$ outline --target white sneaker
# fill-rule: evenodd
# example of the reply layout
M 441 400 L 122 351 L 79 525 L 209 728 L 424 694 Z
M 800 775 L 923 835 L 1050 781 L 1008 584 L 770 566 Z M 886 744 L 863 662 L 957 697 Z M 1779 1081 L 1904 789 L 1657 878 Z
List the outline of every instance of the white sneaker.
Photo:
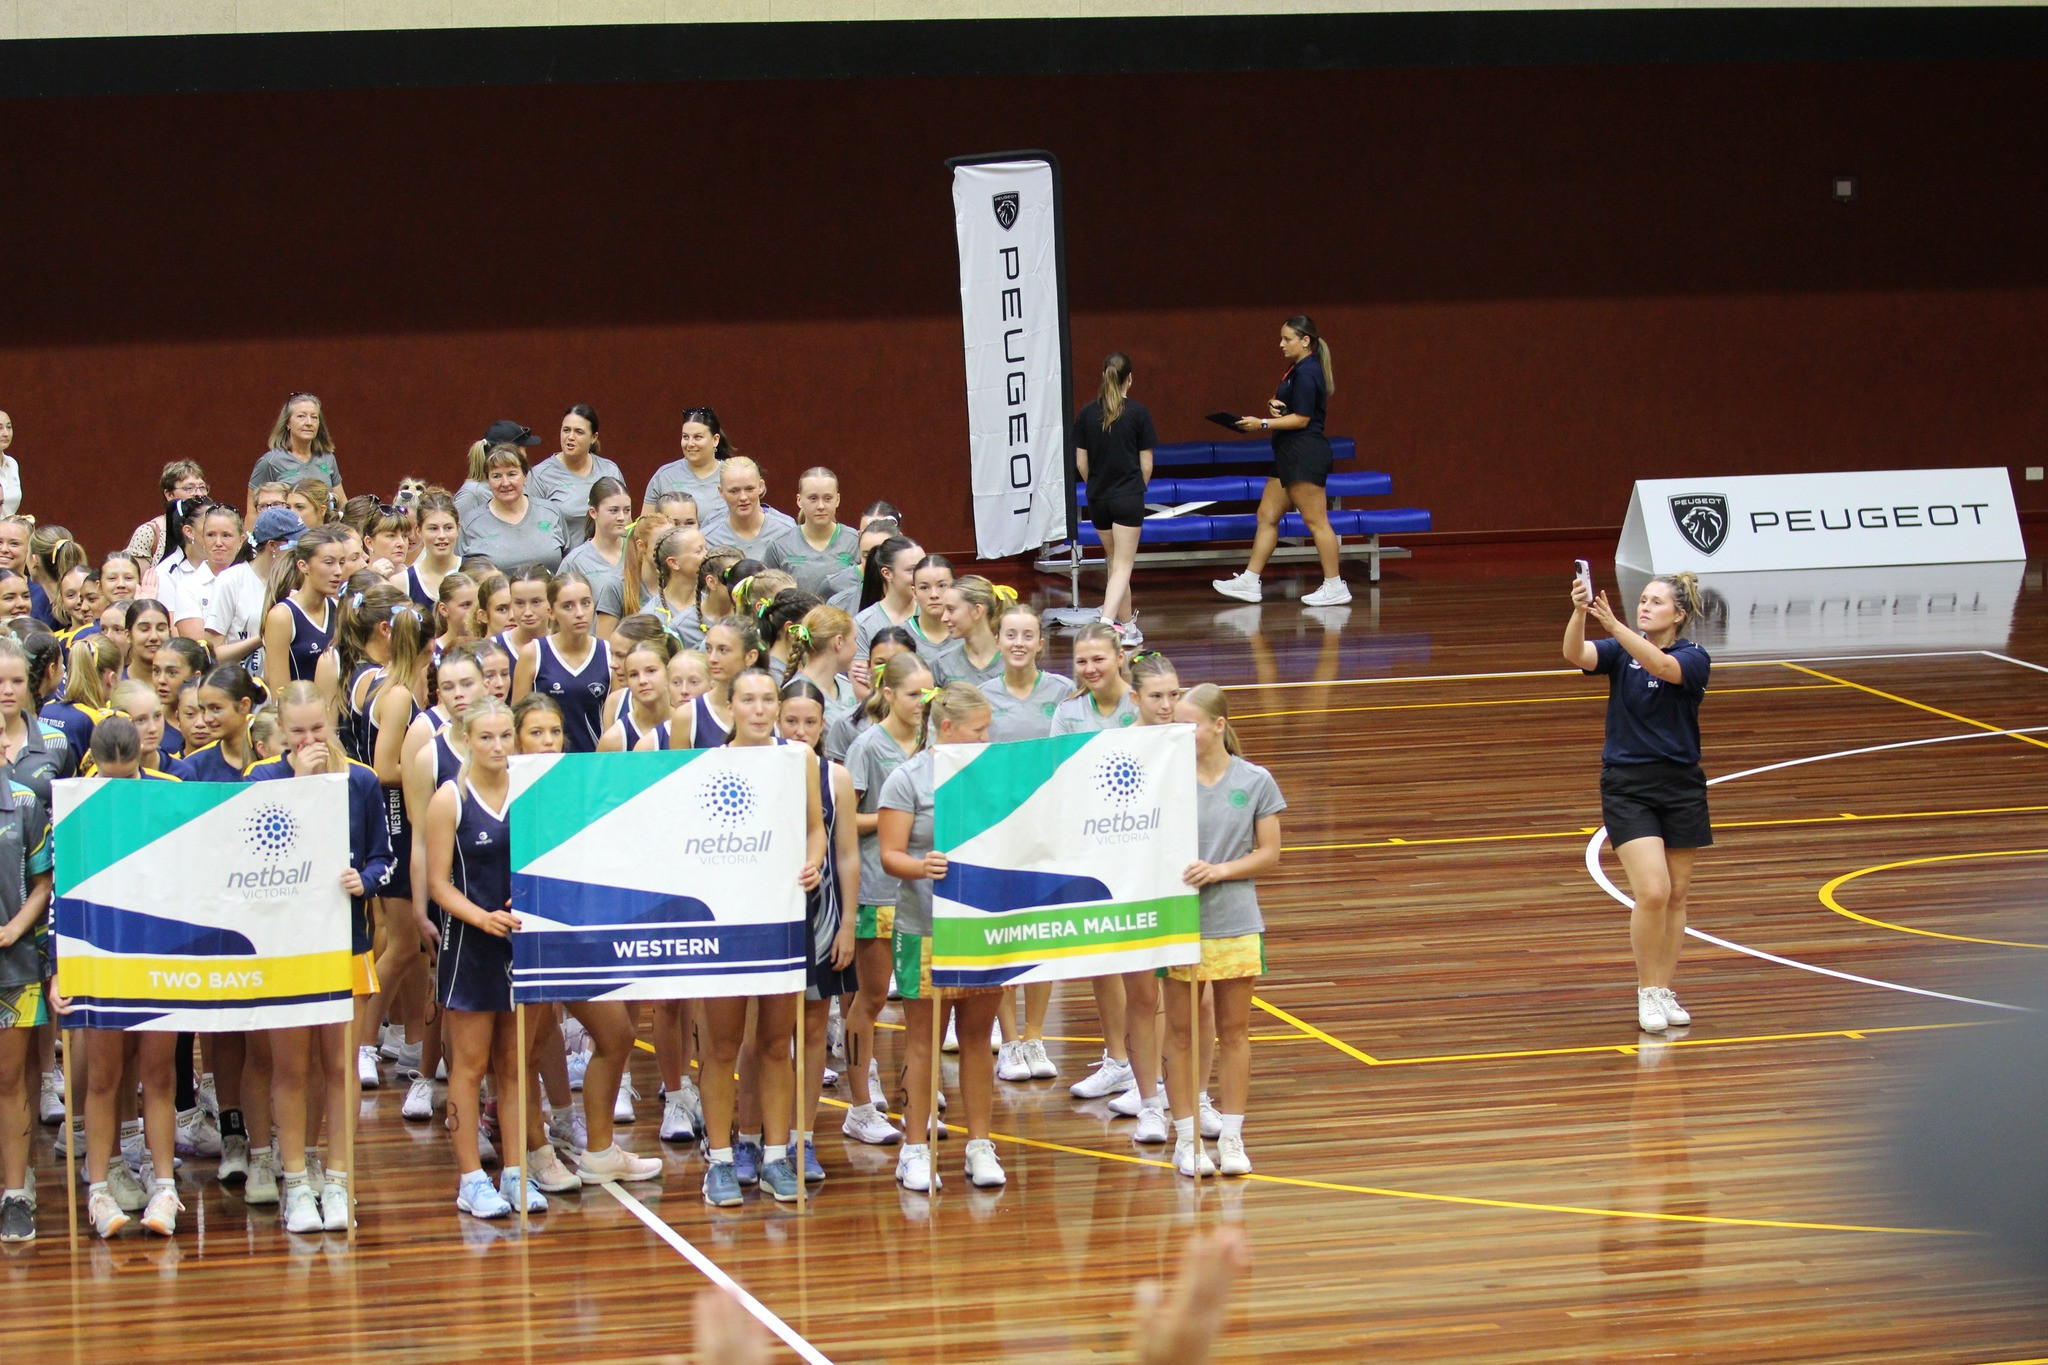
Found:
M 997 1156 L 992 1140 L 977 1139 L 967 1142 L 964 1156 L 965 1172 L 971 1184 L 978 1188 L 999 1188 L 1006 1184 L 1006 1175 Z
M 316 1233 L 324 1230 L 324 1219 L 318 1196 L 307 1180 L 286 1183 L 284 1195 L 284 1219 L 286 1230 L 293 1233 Z
M 1005 1043 L 1002 1031 L 1001 1020 L 991 1022 L 990 1049 L 992 1055 L 998 1054 Z
M 41 1080 L 38 1104 L 38 1114 L 40 1122 L 45 1125 L 55 1125 L 61 1122 L 64 1116 L 64 1086 L 62 1070 L 60 1069 L 44 1073 Z
M 1212 1140 L 1220 1138 L 1223 1130 L 1220 1113 L 1214 1106 L 1209 1097 L 1205 1094 L 1200 1097 L 1198 1127 L 1201 1136 Z
M 631 1124 L 637 1119 L 633 1101 L 638 1097 L 637 1092 L 628 1080 L 622 1079 L 614 1107 L 613 1122 Z
M 1217 592 L 1227 597 L 1254 604 L 1261 600 L 1262 590 L 1260 577 L 1248 570 L 1226 579 L 1212 581 L 1212 585 Z
M 1217 1168 L 1200 1140 L 1178 1140 L 1175 1147 L 1174 1164 L 1177 1174 L 1190 1179 L 1215 1176 Z
M 689 1113 L 693 1129 L 699 1132 L 703 1131 L 704 1125 L 702 1099 L 698 1087 L 692 1078 L 686 1075 L 681 1079 L 677 1092 L 683 1099 Z
M 1671 988 L 1659 988 L 1659 999 L 1665 1019 L 1670 1027 L 1677 1028 L 1688 1026 L 1692 1020 L 1691 1015 L 1678 1002 Z
M 685 1142 L 693 1141 L 696 1136 L 696 1128 L 685 1096 L 679 1091 L 665 1096 L 659 1136 L 662 1141 Z
M 1021 1082 L 1031 1080 L 1032 1070 L 1021 1043 L 1005 1043 L 999 1050 L 995 1074 L 998 1079 L 1008 1082 Z
M 100 1190 L 92 1193 L 88 1203 L 88 1216 L 97 1235 L 103 1239 L 110 1239 L 119 1234 L 127 1225 L 130 1219 L 111 1196 L 110 1190 Z
M 279 1186 L 274 1157 L 270 1148 L 266 1147 L 256 1151 L 250 1159 L 248 1173 L 244 1187 L 244 1201 L 251 1206 L 276 1205 L 279 1201 Z
M 212 1119 L 201 1108 L 195 1108 L 178 1113 L 175 1147 L 178 1154 L 218 1157 L 222 1154 L 222 1137 Z
M 380 1057 L 391 1062 L 401 1070 L 416 1069 L 422 1060 L 423 1043 L 404 1043 L 402 1031 L 391 1031 L 377 1049 Z
M 133 1213 L 141 1211 L 147 1204 L 149 1195 L 125 1159 L 116 1159 L 109 1162 L 107 1184 L 109 1192 L 124 1212 Z
M 1170 1140 L 1172 1136 L 1163 1102 L 1155 1107 L 1147 1107 L 1141 1110 L 1137 1117 L 1137 1124 L 1132 1136 L 1132 1142 L 1148 1144 L 1163 1144 Z
M 434 1101 L 433 1082 L 416 1069 L 408 1072 L 409 1086 L 400 1111 L 404 1119 L 415 1121 L 427 1121 L 432 1118 Z
M 567 1165 L 551 1144 L 538 1159 L 529 1157 L 529 1178 L 544 1193 L 559 1193 L 580 1189 L 585 1182 L 584 1177 Z M 660 1162 L 652 1162 L 653 1170 L 659 1174 Z M 634 1175 L 621 1178 L 642 1179 L 649 1177 Z M 640 1160 L 627 1155 L 627 1161 L 636 1163 Z M 577 1156 L 579 1167 L 584 1154 L 579 1152 Z M 614 1143 L 614 1151 L 622 1151 Z M 639 1171 L 639 1164 L 630 1168 Z
M 249 1145 L 246 1136 L 236 1135 L 222 1137 L 222 1152 L 217 1170 L 217 1178 L 223 1183 L 244 1179 L 248 1176 L 250 1165 Z
M 1042 1039 L 1027 1039 L 1021 1044 L 1033 1079 L 1051 1079 L 1056 1077 L 1058 1073 L 1057 1068 L 1050 1058 Z
M 1230 1134 L 1217 1138 L 1217 1167 L 1223 1176 L 1242 1176 L 1250 1174 L 1253 1168 L 1246 1152 L 1241 1134 Z
M 849 1108 L 842 1125 L 842 1133 L 853 1140 L 870 1145 L 894 1145 L 902 1140 L 902 1132 L 872 1104 L 861 1104 Z
M 132 1168 L 138 1169 L 150 1160 L 145 1134 L 138 1123 L 133 1131 L 128 1131 L 125 1123 L 120 1142 L 120 1153 L 123 1160 Z
M 1101 1059 L 1087 1076 L 1070 1087 L 1070 1093 L 1078 1099 L 1099 1099 L 1133 1089 L 1135 1082 L 1129 1062 L 1112 1059 L 1105 1049 Z
M 1642 1031 L 1653 1033 L 1665 1031 L 1670 1025 L 1664 1009 L 1659 987 L 1638 987 L 1638 1017 L 1639 1027 Z
M 346 1186 L 340 1182 L 330 1181 L 322 1186 L 318 1197 L 322 1231 L 339 1232 L 348 1230 L 352 1222 L 352 1200 Z
M 907 1144 L 900 1150 L 895 1174 L 896 1180 L 904 1189 L 923 1194 L 936 1187 L 939 1182 L 931 1164 L 929 1145 L 923 1144 Z
M 659 1179 L 663 1172 L 663 1164 L 659 1159 L 638 1157 L 614 1143 L 608 1151 L 599 1153 L 583 1152 L 577 1156 L 578 1177 L 581 1183 L 595 1185 L 610 1181 L 639 1182 Z
M 1136 622 L 1136 613 L 1134 612 L 1131 620 L 1116 627 L 1120 635 L 1120 643 L 1124 649 L 1137 649 L 1143 645 L 1145 637 Z
M 880 1077 L 878 1059 L 871 1057 L 870 1065 L 868 1071 L 869 1095 L 878 1109 L 882 1106 L 884 1099 L 884 1092 Z
M 1107 1106 L 1112 1114 L 1119 1117 L 1137 1117 L 1147 1103 L 1134 1083 L 1131 1088 L 1113 1097 Z M 1164 1086 L 1162 1081 L 1155 1085 L 1154 1095 L 1161 1097 L 1160 1101 L 1163 1105 Z
M 377 1048 L 369 1045 L 363 1045 L 358 1047 L 358 1075 L 361 1088 L 368 1090 L 378 1088 L 380 1083 Z
M 584 1087 L 586 1074 L 591 1054 L 580 1051 L 572 1051 L 567 1054 L 566 1063 L 569 1082 L 572 1091 L 581 1091 Z
M 1309 607 L 1328 607 L 1348 604 L 1353 598 L 1346 582 L 1341 577 L 1325 578 L 1320 587 L 1300 599 L 1302 605 Z
M 176 1227 L 176 1215 L 184 1208 L 172 1186 L 166 1183 L 157 1185 L 149 1200 L 141 1220 L 143 1228 L 158 1235 L 168 1237 L 175 1235 Z
M 957 1034 L 957 1016 L 949 1017 L 941 1049 L 944 1053 L 956 1053 L 960 1050 Z
M 828 1021 L 826 1046 L 829 1055 L 841 1058 L 845 1058 L 845 1034 L 844 1021 L 838 1013 L 835 1000 L 832 1014 Z
M 565 1157 L 571 1157 L 587 1148 L 587 1129 L 582 1118 L 569 1109 L 562 1109 L 554 1112 L 547 1121 L 546 1129 L 551 1146 Z
M 196 1088 L 197 1105 L 217 1121 L 219 1117 L 219 1106 L 214 1079 L 210 1073 L 202 1073 L 202 1080 Z

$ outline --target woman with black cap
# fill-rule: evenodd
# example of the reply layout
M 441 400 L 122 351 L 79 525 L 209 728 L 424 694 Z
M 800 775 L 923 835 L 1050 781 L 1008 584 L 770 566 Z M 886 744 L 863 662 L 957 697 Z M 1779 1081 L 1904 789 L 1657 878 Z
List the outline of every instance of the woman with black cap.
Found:
M 1281 519 L 1290 510 L 1298 511 L 1314 539 L 1324 577 L 1323 585 L 1300 599 L 1306 606 L 1334 606 L 1348 603 L 1352 597 L 1339 572 L 1339 539 L 1328 521 L 1326 487 L 1332 464 L 1331 446 L 1324 433 L 1327 399 L 1335 390 L 1330 348 L 1310 317 L 1299 315 L 1287 318 L 1280 330 L 1280 351 L 1290 365 L 1264 417 L 1241 416 L 1237 428 L 1252 434 L 1271 434 L 1275 468 L 1263 491 L 1252 552 L 1246 569 L 1232 578 L 1212 581 L 1218 593 L 1255 604 L 1261 597 L 1260 575 L 1276 547 Z

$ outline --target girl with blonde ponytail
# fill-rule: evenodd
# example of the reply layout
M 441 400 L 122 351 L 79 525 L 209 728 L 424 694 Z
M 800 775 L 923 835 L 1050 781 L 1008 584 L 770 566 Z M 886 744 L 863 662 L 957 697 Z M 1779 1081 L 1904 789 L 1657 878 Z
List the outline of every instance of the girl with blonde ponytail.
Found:
M 1016 590 L 1005 585 L 995 585 L 980 575 L 970 575 L 957 579 L 941 593 L 940 614 L 956 647 L 935 659 L 936 670 L 946 681 L 961 680 L 978 687 L 1003 674 L 1003 658 L 994 628 L 1002 613 L 1019 600 Z

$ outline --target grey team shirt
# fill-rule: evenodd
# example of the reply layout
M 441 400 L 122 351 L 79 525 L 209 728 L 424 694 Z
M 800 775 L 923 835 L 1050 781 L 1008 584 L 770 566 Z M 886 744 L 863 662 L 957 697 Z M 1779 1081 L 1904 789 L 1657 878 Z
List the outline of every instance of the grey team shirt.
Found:
M 1040 672 L 1027 697 L 1020 700 L 1011 694 L 1000 674 L 980 685 L 980 690 L 989 698 L 992 714 L 989 735 L 990 742 L 1006 742 L 1047 737 L 1051 732 L 1052 717 L 1059 706 L 1074 692 L 1071 680 L 1060 675 Z
M 1286 803 L 1270 771 L 1234 755 L 1222 778 L 1211 787 L 1197 782 L 1198 858 L 1217 865 L 1247 856 L 1256 846 L 1255 830 L 1258 819 L 1286 810 Z M 1253 881 L 1232 879 L 1200 888 L 1200 933 L 1203 939 L 1233 938 L 1263 932 L 1264 926 Z
M 860 797 L 857 810 L 867 815 L 878 811 L 884 789 L 889 777 L 908 760 L 895 740 L 877 723 L 862 730 L 847 749 L 844 764 Z M 898 896 L 899 881 L 882 870 L 878 837 L 870 833 L 860 838 L 861 869 L 860 876 L 861 903 L 869 905 L 894 905 Z
M 921 860 L 933 847 L 933 817 L 935 805 L 935 776 L 932 750 L 925 749 L 906 761 L 889 776 L 883 788 L 880 809 L 908 811 L 914 815 L 906 851 L 911 858 Z M 932 884 L 927 877 L 899 881 L 895 904 L 895 925 L 897 933 L 926 938 L 933 933 Z M 869 732 L 879 734 L 879 726 Z

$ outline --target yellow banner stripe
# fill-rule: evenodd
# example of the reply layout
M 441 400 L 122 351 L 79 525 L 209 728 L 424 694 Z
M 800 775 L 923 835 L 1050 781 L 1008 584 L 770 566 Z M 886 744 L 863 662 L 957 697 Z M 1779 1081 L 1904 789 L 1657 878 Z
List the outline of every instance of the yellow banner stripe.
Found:
M 67 955 L 59 958 L 58 993 L 66 996 L 161 1001 L 166 1003 L 259 1000 L 351 991 L 354 977 L 350 954 L 343 951 L 268 957 L 186 957 Z
M 1068 947 L 1030 947 L 1015 953 L 993 956 L 951 957 L 934 954 L 931 965 L 936 969 L 974 968 L 1040 961 L 1045 959 L 1119 953 L 1160 947 L 1199 944 L 1199 933 L 1155 937 L 1142 940 L 1087 944 Z

